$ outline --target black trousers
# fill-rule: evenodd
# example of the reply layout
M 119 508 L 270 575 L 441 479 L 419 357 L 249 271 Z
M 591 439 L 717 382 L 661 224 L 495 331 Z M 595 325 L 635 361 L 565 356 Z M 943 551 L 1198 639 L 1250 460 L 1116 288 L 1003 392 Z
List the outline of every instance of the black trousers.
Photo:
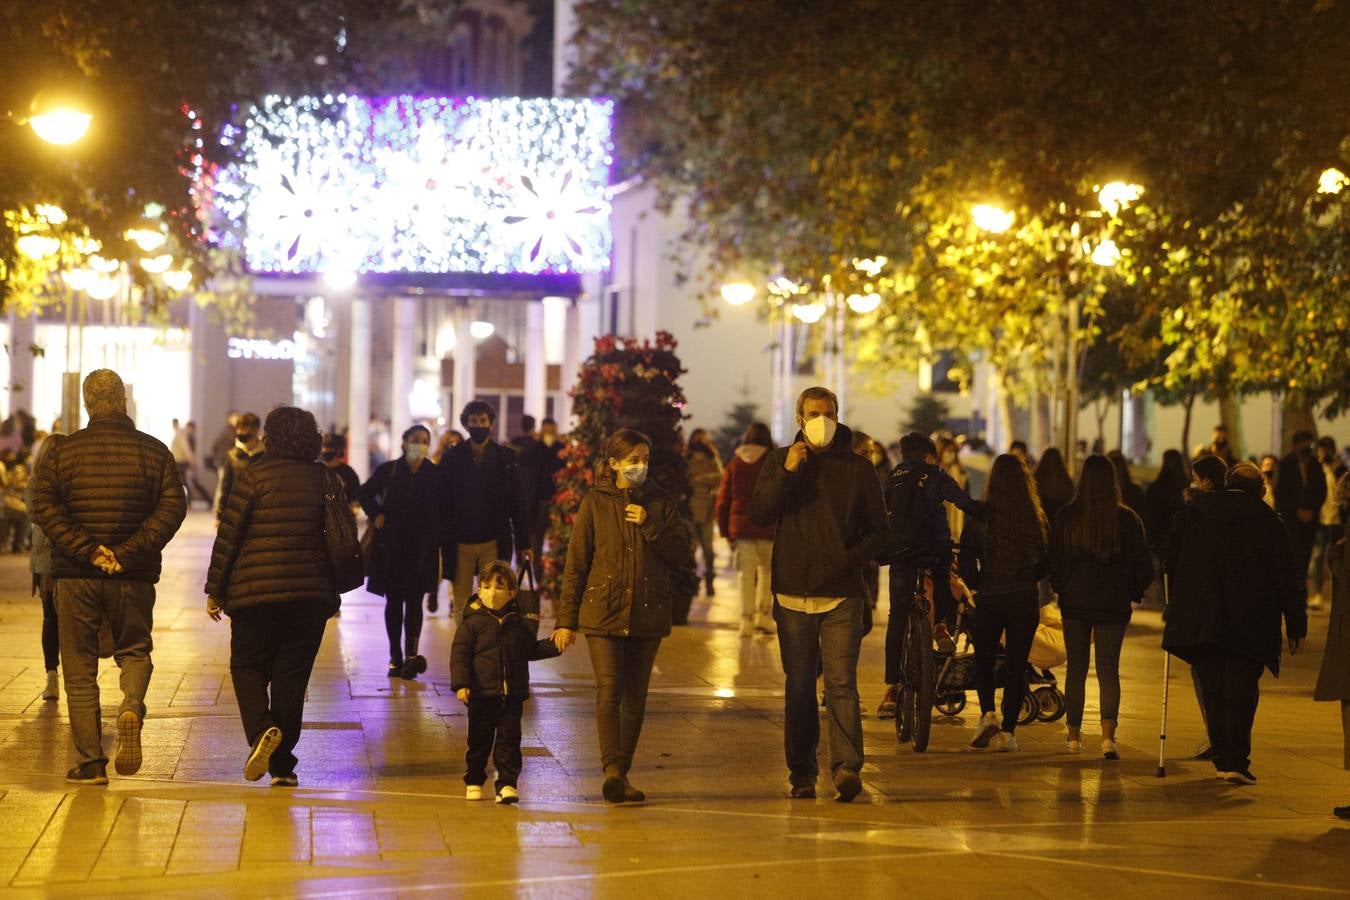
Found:
M 596 718 L 602 765 L 606 769 L 617 767 L 624 775 L 630 770 L 644 720 L 648 688 L 655 658 L 662 638 L 618 637 L 587 635 L 587 643 L 596 683 Z
M 1025 593 L 980 597 L 975 598 L 977 606 L 970 631 L 975 645 L 975 681 L 982 713 L 993 712 L 995 707 L 997 656 L 1001 637 L 1004 648 L 1002 714 L 1002 731 L 1014 732 L 1027 689 L 1027 664 L 1039 618 L 1038 594 L 1033 590 Z
M 422 593 L 397 594 L 391 592 L 385 599 L 385 621 L 390 650 L 390 662 L 400 664 L 407 658 L 417 655 L 423 623 Z
M 890 565 L 890 604 L 885 643 L 885 680 L 888 685 L 898 684 L 901 679 L 900 664 L 904 642 L 907 638 L 909 613 L 915 590 L 918 568 L 910 564 L 894 563 Z M 946 560 L 931 570 L 932 582 L 934 622 L 944 622 L 951 628 L 955 620 L 955 602 L 951 593 L 950 562 Z
M 55 582 L 48 579 L 43 579 L 50 585 L 50 589 L 39 588 L 43 614 L 41 633 L 41 642 L 46 672 L 57 670 L 59 663 L 59 635 L 58 616 L 55 603 Z
M 465 758 L 466 766 L 464 781 L 466 785 L 483 785 L 486 780 L 486 765 L 490 754 L 496 770 L 496 790 L 506 786 L 516 787 L 522 768 L 521 739 L 521 724 L 524 700 L 516 698 L 488 697 L 482 698 L 471 696 L 468 708 L 468 747 Z
M 322 640 L 328 613 L 317 606 L 305 603 L 284 603 L 241 609 L 231 616 L 231 674 L 246 738 L 251 746 L 268 727 L 276 726 L 282 733 L 282 741 L 271 757 L 269 771 L 273 775 L 293 775 L 297 760 L 293 752 L 301 733 L 305 696 L 314 661 Z
M 1211 745 L 1216 753 L 1215 766 L 1219 772 L 1242 772 L 1250 767 L 1251 733 L 1259 701 L 1259 682 L 1264 666 L 1259 661 L 1215 648 L 1208 648 L 1194 659 L 1192 666 L 1199 678 L 1205 709 L 1206 724 Z

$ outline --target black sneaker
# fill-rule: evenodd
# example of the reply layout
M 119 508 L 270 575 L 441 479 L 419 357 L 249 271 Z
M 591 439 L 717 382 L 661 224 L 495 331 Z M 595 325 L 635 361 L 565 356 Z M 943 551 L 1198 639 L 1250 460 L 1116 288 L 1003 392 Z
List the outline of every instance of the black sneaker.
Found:
M 1239 785 L 1253 785 L 1257 783 L 1257 778 L 1248 770 L 1226 772 L 1225 781 L 1230 784 Z
M 813 784 L 798 784 L 791 787 L 790 796 L 793 799 L 816 799 L 816 790 Z
M 294 788 L 299 786 L 298 777 L 292 773 L 288 775 L 281 775 L 273 776 L 270 784 L 274 787 L 281 787 Z
M 862 790 L 862 783 L 858 774 L 842 768 L 834 778 L 835 787 L 838 792 L 837 801 L 843 803 L 851 803 Z
M 1350 805 L 1347 806 L 1337 807 L 1333 809 L 1333 815 L 1338 818 L 1346 820 L 1350 820 Z
M 402 668 L 401 677 L 408 680 L 414 680 L 418 675 L 427 672 L 427 663 L 424 656 L 419 655 L 414 655 L 406 660 Z
M 84 785 L 107 785 L 109 781 L 106 772 L 106 763 L 92 762 L 69 769 L 66 775 L 66 782 L 71 784 Z
M 399 678 L 403 677 L 404 663 L 400 661 L 398 662 L 392 661 L 389 663 L 387 675 L 392 678 L 399 677 Z

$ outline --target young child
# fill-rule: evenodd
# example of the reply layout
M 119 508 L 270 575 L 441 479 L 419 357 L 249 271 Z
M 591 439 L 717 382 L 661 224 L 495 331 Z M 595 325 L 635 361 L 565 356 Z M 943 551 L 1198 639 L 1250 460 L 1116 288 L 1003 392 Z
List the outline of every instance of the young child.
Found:
M 529 689 L 529 661 L 559 656 L 559 651 L 552 640 L 538 639 L 515 602 L 519 591 L 515 575 L 507 561 L 495 561 L 485 566 L 479 574 L 479 592 L 470 599 L 452 645 L 451 664 L 452 689 L 468 709 L 468 746 L 464 779 L 466 800 L 482 800 L 488 757 L 491 752 L 496 770 L 496 802 L 502 804 L 518 803 L 517 783 L 522 767 L 521 744 L 521 720 Z

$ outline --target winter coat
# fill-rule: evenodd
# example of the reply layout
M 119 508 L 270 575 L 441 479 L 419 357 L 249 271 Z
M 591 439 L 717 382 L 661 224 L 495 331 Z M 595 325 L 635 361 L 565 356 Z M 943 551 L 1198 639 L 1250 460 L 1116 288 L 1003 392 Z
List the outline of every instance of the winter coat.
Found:
M 217 516 L 222 515 L 227 503 L 230 492 L 239 473 L 261 458 L 265 451 L 265 447 L 261 444 L 253 451 L 247 451 L 238 446 L 231 447 L 225 458 L 225 462 L 221 474 L 221 488 Z
M 952 559 L 952 542 L 951 519 L 948 513 L 949 506 L 963 514 L 973 511 L 978 504 L 953 477 L 934 463 L 906 461 L 900 463 L 886 480 L 887 485 L 900 472 L 918 472 L 917 477 L 923 478 L 918 510 L 922 519 L 917 532 L 921 540 L 920 546 L 912 548 L 895 548 L 908 551 L 908 557 L 937 560 L 942 565 Z M 896 497 L 885 497 L 892 516 L 896 513 L 895 505 Z
M 729 463 L 724 467 L 717 495 L 716 510 L 720 533 L 729 540 L 771 540 L 774 536 L 774 528 L 756 525 L 750 518 L 751 504 L 756 482 L 770 448 L 747 444 L 737 448 Z
M 1124 505 L 1135 513 L 1141 525 L 1147 522 L 1150 515 L 1149 506 L 1145 489 L 1135 482 L 1131 481 L 1121 485 L 1122 498 Z M 1147 530 L 1145 525 L 1145 533 L 1147 538 Z
M 703 524 L 714 521 L 716 501 L 722 476 L 722 467 L 719 461 L 709 453 L 698 451 L 691 451 L 686 456 L 691 489 L 689 504 L 694 523 Z
M 1147 537 L 1151 545 L 1156 547 L 1163 538 L 1170 530 L 1177 516 L 1186 504 L 1185 485 L 1170 484 L 1167 479 L 1160 477 L 1149 484 L 1145 491 L 1148 516 L 1145 521 Z
M 516 550 L 532 548 L 530 530 L 531 518 L 521 486 L 517 466 L 516 451 L 493 442 L 487 443 L 481 461 L 475 461 L 470 441 L 464 441 L 447 451 L 439 464 L 442 544 L 442 578 L 454 579 L 459 543 L 497 542 L 497 559 L 511 560 Z
M 1301 455 L 1296 451 L 1292 451 L 1279 461 L 1275 485 L 1276 510 L 1289 528 L 1315 529 L 1322 506 L 1326 499 L 1326 480 L 1321 465 L 1314 454 Z M 1313 511 L 1312 523 L 1303 523 L 1297 515 L 1300 510 Z
M 650 480 L 639 489 L 619 489 L 612 474 L 604 474 L 583 499 L 575 517 L 568 545 L 556 626 L 604 636 L 663 637 L 671 631 L 672 570 L 694 568 L 689 532 L 680 519 L 676 499 Z M 647 516 L 640 527 L 625 520 L 625 507 L 632 502 L 645 508 Z
M 1334 568 L 1336 586 L 1332 606 L 1325 649 L 1314 696 L 1315 701 L 1336 700 L 1350 703 L 1350 523 L 1346 523 L 1342 542 L 1332 551 L 1338 556 Z M 1342 476 L 1337 485 L 1337 503 L 1343 507 L 1350 503 L 1350 476 Z
M 50 576 L 53 568 L 53 549 L 50 541 L 40 527 L 35 524 L 32 527 L 32 544 L 29 559 L 29 565 L 31 573 L 38 576 Z M 27 510 L 31 519 L 33 510 L 37 483 L 36 470 L 33 476 L 29 478 L 23 494 Z M 35 467 L 41 463 L 42 453 L 60 439 L 61 435 L 53 435 L 48 437 L 39 451 L 35 453 Z
M 475 595 L 470 601 L 453 639 L 451 657 L 451 687 L 454 692 L 467 687 L 473 699 L 502 697 L 523 700 L 529 697 L 529 662 L 556 657 L 561 653 L 551 639 L 538 639 L 525 621 L 514 600 L 496 612 L 484 606 Z
M 357 495 L 367 517 L 371 522 L 382 513 L 386 519 L 384 527 L 375 531 L 367 566 L 369 592 L 381 596 L 405 596 L 427 594 L 436 591 L 440 576 L 440 541 L 442 533 L 439 504 L 442 481 L 437 465 L 425 459 L 414 474 L 404 458 L 381 464 Z
M 1126 624 L 1131 618 L 1132 604 L 1141 600 L 1154 577 L 1154 566 L 1142 523 L 1130 509 L 1122 507 L 1117 512 L 1118 551 L 1106 559 L 1077 553 L 1069 547 L 1067 539 L 1067 519 L 1062 513 L 1052 522 L 1049 546 L 1048 578 L 1057 593 L 1062 618 L 1095 624 Z
M 758 477 L 751 505 L 751 520 L 762 527 L 776 526 L 772 558 L 772 589 L 775 593 L 814 597 L 865 597 L 864 567 L 886 549 L 891 539 L 881 487 L 871 462 L 852 452 L 852 432 L 840 424 L 829 447 L 821 451 L 809 450 L 805 460 L 794 473 L 785 469 L 789 446 L 770 451 Z M 794 441 L 805 440 L 800 431 Z
M 1261 662 L 1278 677 L 1282 643 L 1281 618 L 1289 638 L 1306 637 L 1307 627 L 1303 579 L 1296 566 L 1289 537 L 1278 516 L 1261 500 L 1236 490 L 1201 493 L 1186 505 L 1158 552 L 1170 578 L 1169 603 L 1165 611 L 1163 648 L 1190 663 L 1202 648 L 1215 648 Z
M 991 597 L 1005 595 L 1035 594 L 1040 580 L 1045 576 L 1048 562 L 1048 544 L 1036 534 L 1026 535 L 1018 554 L 1010 559 L 995 558 L 989 534 L 991 518 L 996 514 L 989 504 L 979 501 L 969 513 L 962 536 L 959 566 L 962 578 L 968 587 L 980 597 Z
M 161 573 L 162 551 L 186 518 L 186 496 L 178 469 L 169 450 L 160 441 L 135 429 L 131 419 L 123 413 L 95 414 L 87 427 L 60 439 L 43 451 L 32 506 L 34 520 L 53 544 L 52 573 L 53 578 L 106 579 L 156 583 Z M 110 548 L 124 571 L 110 576 L 90 562 L 100 545 Z
M 281 603 L 312 603 L 328 610 L 336 607 L 336 594 L 324 531 L 324 467 L 319 463 L 264 455 L 239 473 L 220 519 L 205 590 L 231 616 L 241 609 Z

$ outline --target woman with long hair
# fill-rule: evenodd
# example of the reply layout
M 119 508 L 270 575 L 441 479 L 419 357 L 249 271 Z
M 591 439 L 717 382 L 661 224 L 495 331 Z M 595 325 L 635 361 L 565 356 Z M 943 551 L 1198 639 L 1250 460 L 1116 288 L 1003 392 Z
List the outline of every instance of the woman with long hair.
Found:
M 983 502 L 968 520 L 963 534 L 960 567 L 966 583 L 975 593 L 975 614 L 971 632 L 975 647 L 975 676 L 982 716 L 971 747 L 984 748 L 997 736 L 996 749 L 1006 752 L 1018 750 L 1014 733 L 1027 688 L 1027 663 L 1039 617 L 1037 584 L 1045 572 L 1047 549 L 1047 526 L 1031 473 L 1019 456 L 1001 453 L 991 467 Z M 996 664 L 1000 641 L 1004 647 L 1002 718 L 995 710 Z
M 442 490 L 437 466 L 427 458 L 432 434 L 425 426 L 415 425 L 403 432 L 401 458 L 381 464 L 360 490 L 360 503 L 376 531 L 367 565 L 369 592 L 385 598 L 385 623 L 389 646 L 388 676 L 411 680 L 427 670 L 426 660 L 418 651 L 423 622 L 422 597 L 437 590 L 440 574 L 440 522 L 437 500 Z
M 1133 604 L 1141 600 L 1155 573 L 1143 526 L 1137 515 L 1123 503 L 1114 466 L 1105 456 L 1091 455 L 1084 461 L 1073 496 L 1053 524 L 1050 541 L 1050 581 L 1059 594 L 1068 662 L 1065 690 L 1068 728 L 1067 751 L 1074 753 L 1081 751 L 1081 731 L 1089 657 L 1095 642 L 1097 679 L 1099 684 L 1102 734 L 1101 749 L 1104 759 L 1120 759 L 1116 737 L 1120 700 L 1119 658 Z
M 732 542 L 742 604 L 740 635 L 747 638 L 755 633 L 772 634 L 777 631 L 772 612 L 771 574 L 774 528 L 755 525 L 750 518 L 750 507 L 755 485 L 768 452 L 773 449 L 773 441 L 767 424 L 756 422 L 748 426 L 738 446 L 724 469 L 717 498 L 716 512 L 721 535 Z
M 654 661 L 662 639 L 670 633 L 673 594 L 672 569 L 692 568 L 691 546 L 674 497 L 647 477 L 652 448 L 650 438 L 632 429 L 621 429 L 607 439 L 593 488 L 582 501 L 575 517 L 567 552 L 553 641 L 562 652 L 574 641 L 577 629 L 585 633 L 596 683 L 596 716 L 604 778 L 603 797 L 610 803 L 641 802 L 646 797 L 628 779 L 644 718 L 647 692 Z
M 208 614 L 218 622 L 222 613 L 231 619 L 230 668 L 233 686 L 250 751 L 244 766 L 245 779 L 255 781 L 270 772 L 275 787 L 297 787 L 295 748 L 300 737 L 306 691 L 328 618 L 337 611 L 337 596 L 325 534 L 325 470 L 318 460 L 322 438 L 312 413 L 293 407 L 278 407 L 266 416 L 264 452 L 253 464 L 241 469 L 223 506 L 206 585 Z
M 1074 489 L 1074 483 L 1065 464 L 1061 451 L 1055 447 L 1049 447 L 1044 450 L 1034 472 L 1034 476 L 1040 500 L 1048 522 L 1053 522 L 1058 513 L 1069 501 Z

